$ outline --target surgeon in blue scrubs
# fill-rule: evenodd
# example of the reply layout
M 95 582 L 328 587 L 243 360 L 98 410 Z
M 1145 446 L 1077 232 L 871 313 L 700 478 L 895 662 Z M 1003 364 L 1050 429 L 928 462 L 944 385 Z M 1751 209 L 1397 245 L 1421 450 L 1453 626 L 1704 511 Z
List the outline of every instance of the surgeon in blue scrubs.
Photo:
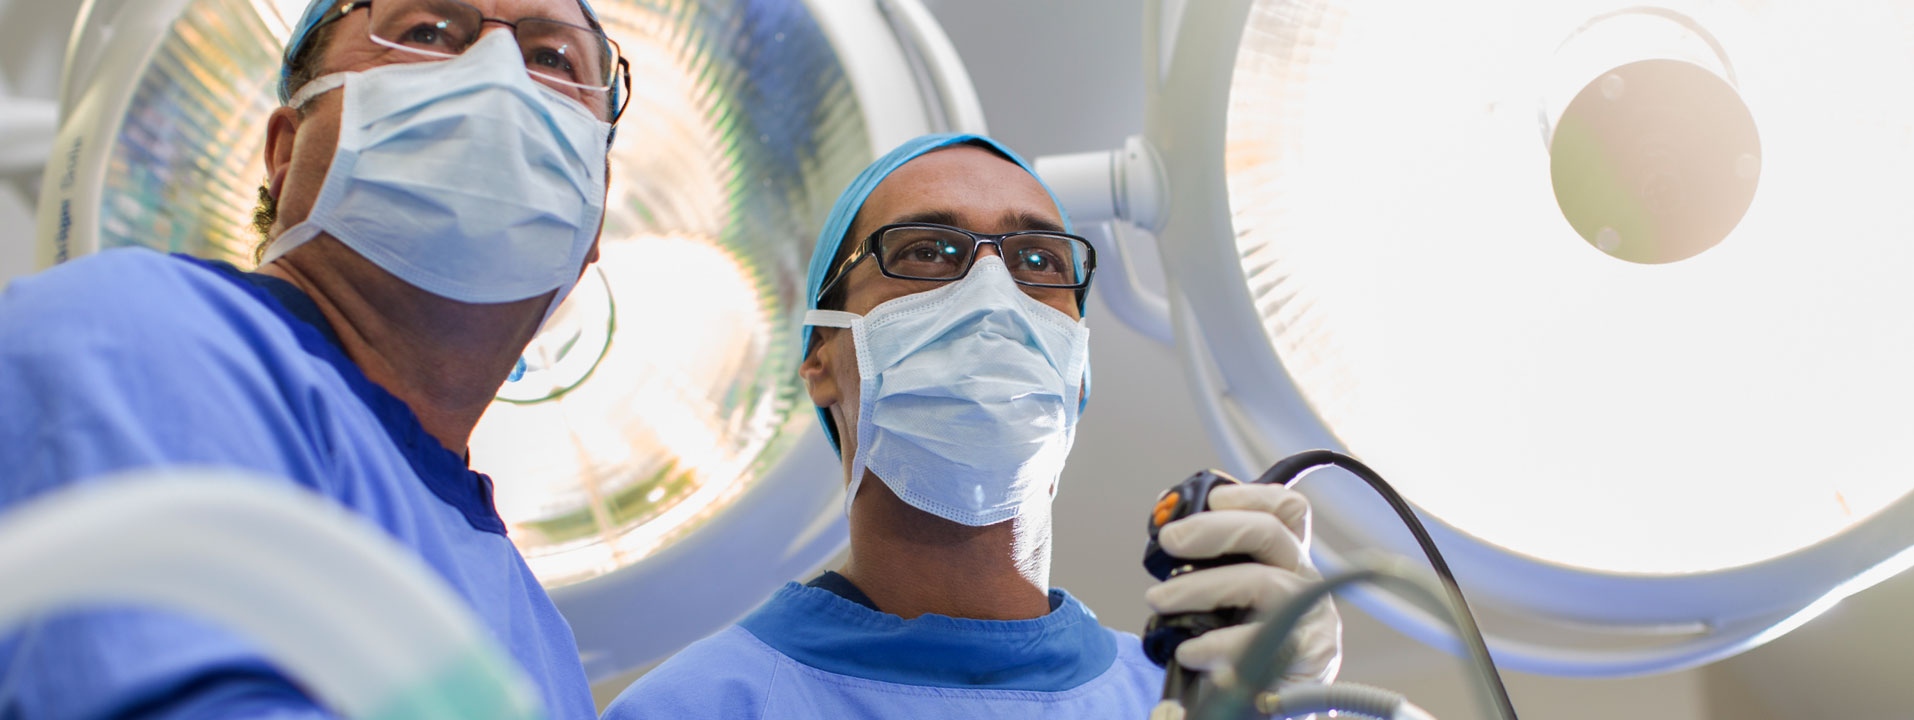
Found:
M 595 257 L 606 192 L 606 157 L 625 82 L 615 50 L 582 0 L 318 0 L 305 12 L 287 49 L 278 108 L 267 122 L 262 218 L 267 263 L 250 273 L 223 263 L 136 249 L 109 250 L 13 281 L 0 299 L 0 512 L 47 492 L 133 469 L 184 466 L 235 468 L 289 483 L 340 503 L 418 554 L 471 607 L 540 689 L 550 718 L 588 720 L 596 715 L 571 632 L 515 549 L 492 502 L 492 480 L 468 468 L 468 437 L 541 323 Z M 332 717 L 242 638 L 199 621 L 149 609 L 118 607 L 60 613 L 0 633 L 0 719 Z
M 1075 235 L 1053 194 L 1015 153 L 986 137 L 934 134 L 904 144 L 866 169 L 840 197 L 819 238 L 810 266 L 802 375 L 828 437 L 841 455 L 849 493 L 850 555 L 844 566 L 803 584 L 788 584 L 742 622 L 694 644 L 643 676 L 607 709 L 605 720 L 712 718 L 1145 718 L 1162 693 L 1164 673 L 1144 656 L 1136 635 L 1101 627 L 1088 607 L 1049 581 L 1052 498 L 1090 387 L 1087 333 L 1080 316 L 1094 265 L 1094 249 Z M 1258 562 L 1193 572 L 1151 588 L 1144 599 L 1160 613 L 1279 605 L 1316 576 L 1307 559 L 1308 503 L 1282 486 L 1220 488 L 1209 511 L 1165 526 L 1161 541 L 1172 554 L 1192 558 L 1243 552 Z M 1286 680 L 1327 681 L 1340 665 L 1340 621 L 1326 604 L 1304 621 Z M 1183 644 L 1176 660 L 1225 681 L 1254 627 L 1217 630 Z

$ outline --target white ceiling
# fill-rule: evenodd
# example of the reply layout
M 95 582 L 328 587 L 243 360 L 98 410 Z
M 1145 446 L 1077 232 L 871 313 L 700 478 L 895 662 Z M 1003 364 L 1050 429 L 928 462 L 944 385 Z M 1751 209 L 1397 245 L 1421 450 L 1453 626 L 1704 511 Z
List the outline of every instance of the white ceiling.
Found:
M 1171 350 L 1124 327 L 1094 298 L 1090 309 L 1097 391 L 1083 420 L 1058 501 L 1054 581 L 1086 600 L 1110 626 L 1138 631 L 1147 619 L 1140 597 L 1149 580 L 1140 568 L 1144 514 L 1160 490 L 1200 468 L 1221 464 L 1204 433 Z M 1518 709 L 1527 717 L 1570 720 L 1621 717 L 1780 720 L 1796 718 L 1914 718 L 1914 684 L 1900 678 L 1902 668 L 1914 665 L 1914 637 L 1906 608 L 1914 607 L 1914 577 L 1903 576 L 1852 599 L 1792 635 L 1729 661 L 1705 669 L 1650 678 L 1615 680 L 1579 680 L 1512 675 L 1508 680 Z M 1142 128 L 1141 50 L 1143 0 L 926 0 L 970 67 L 995 135 L 1028 156 L 1111 148 Z M 1483 716 L 1463 687 L 1459 661 L 1409 640 L 1345 606 L 1347 657 L 1343 678 L 1401 690 L 1442 718 Z M 0 0 L 0 96 L 51 98 L 57 80 L 59 52 L 78 2 L 39 0 Z M 26 267 L 32 226 L 25 201 L 37 187 L 36 177 L 0 177 L 0 281 Z

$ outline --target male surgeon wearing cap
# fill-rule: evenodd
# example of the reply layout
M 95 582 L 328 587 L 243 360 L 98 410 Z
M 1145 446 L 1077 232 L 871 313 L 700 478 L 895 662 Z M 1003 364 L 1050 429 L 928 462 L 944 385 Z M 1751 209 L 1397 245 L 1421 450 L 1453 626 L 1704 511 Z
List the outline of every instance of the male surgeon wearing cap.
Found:
M 910 141 L 867 168 L 839 198 L 811 258 L 802 375 L 826 431 L 842 457 L 849 490 L 850 554 L 845 566 L 802 585 L 790 583 L 739 624 L 698 642 L 640 678 L 608 708 L 605 718 L 1145 718 L 1161 695 L 1164 673 L 1145 658 L 1136 635 L 1104 628 L 1081 602 L 1049 583 L 1051 502 L 1090 383 L 1083 302 L 1095 263 L 1091 246 L 1074 235 L 1054 196 L 1017 155 L 990 139 L 972 135 L 933 135 Z M 1315 575 L 1306 557 L 1308 504 L 1282 486 L 1219 488 L 1208 512 L 1171 524 L 1160 535 L 1169 552 L 1189 559 L 1245 552 L 1261 562 L 1190 573 L 1152 588 L 1145 599 L 1162 613 L 1280 604 Z M 1332 608 L 1307 621 L 1289 679 L 1329 679 L 1339 663 L 1340 624 Z M 1178 661 L 1223 677 L 1255 627 L 1219 630 L 1183 644 Z
M 269 241 L 259 270 L 136 249 L 104 251 L 13 282 L 0 298 L 0 508 L 118 471 L 170 466 L 235 468 L 279 479 L 329 498 L 375 524 L 415 552 L 464 598 L 541 690 L 548 717 L 581 720 L 596 716 L 571 632 L 510 542 L 493 505 L 490 479 L 467 468 L 467 441 L 477 421 L 540 325 L 594 258 L 606 195 L 606 157 L 626 82 L 616 50 L 582 0 L 320 0 L 310 5 L 287 48 L 280 107 L 266 123 L 262 227 Z M 0 718 L 315 718 L 331 716 L 244 641 L 211 625 L 144 608 L 112 608 L 48 616 L 0 642 Z

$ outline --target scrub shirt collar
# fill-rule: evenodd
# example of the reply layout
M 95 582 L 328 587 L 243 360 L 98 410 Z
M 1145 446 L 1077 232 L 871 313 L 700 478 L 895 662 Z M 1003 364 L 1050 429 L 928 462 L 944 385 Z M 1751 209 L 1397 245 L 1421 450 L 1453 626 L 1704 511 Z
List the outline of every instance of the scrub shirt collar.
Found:
M 1040 618 L 1006 621 L 980 620 L 929 614 L 908 620 L 868 608 L 825 588 L 789 583 L 739 625 L 765 644 L 804 665 L 840 675 L 908 685 L 956 688 L 1063 692 L 1103 675 L 1114 663 L 1117 650 L 1113 635 L 1098 623 L 1093 613 L 1061 588 L 1050 590 L 1051 612 Z

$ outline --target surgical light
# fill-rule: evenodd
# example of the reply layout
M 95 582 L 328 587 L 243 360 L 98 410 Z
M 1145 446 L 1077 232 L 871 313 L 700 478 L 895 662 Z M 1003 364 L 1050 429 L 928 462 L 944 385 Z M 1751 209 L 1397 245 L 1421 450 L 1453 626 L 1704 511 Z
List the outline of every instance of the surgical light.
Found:
M 1839 83 L 1858 56 L 1914 61 L 1905 48 L 1914 31 L 1894 4 L 1775 4 L 1762 8 L 1694 1 L 1694 34 L 1714 26 L 1733 80 L 1676 57 L 1646 32 L 1634 59 L 1605 71 L 1539 137 L 1552 65 L 1609 3 L 1483 3 L 1477 16 L 1426 4 L 1324 4 L 1324 18 L 1294 26 L 1294 1 L 1254 5 L 1236 66 L 1225 152 L 1238 251 L 1271 344 L 1335 436 L 1396 472 L 1423 507 L 1492 543 L 1569 565 L 1629 573 L 1689 573 L 1750 563 L 1811 545 L 1887 506 L 1914 482 L 1914 387 L 1897 368 L 1914 367 L 1914 325 L 1892 308 L 1914 302 L 1914 251 L 1869 229 L 1914 221 L 1902 203 L 1868 203 L 1868 194 L 1907 185 L 1883 165 L 1857 165 L 1866 154 L 1914 159 L 1914 106 L 1905 95 Z M 1489 466 L 1469 457 L 1490 441 L 1509 459 Z M 1840 37 L 1842 53 L 1808 51 L 1804 39 Z M 1752 124 L 1759 124 L 1769 161 L 1759 162 Z M 1765 192 L 1753 195 L 1754 168 L 1765 166 Z M 1715 248 L 1665 247 L 1688 240 Z M 1737 147 L 1701 147 L 1710 137 Z
M 1163 155 L 1170 204 L 1160 235 L 1175 302 L 1178 340 L 1218 445 L 1246 473 L 1308 447 L 1348 448 L 1378 468 L 1429 516 L 1465 587 L 1512 630 L 1493 645 L 1511 667 L 1563 675 L 1655 672 L 1719 659 L 1791 627 L 1830 590 L 1875 573 L 1914 540 L 1914 380 L 1914 323 L 1902 309 L 1914 301 L 1914 248 L 1896 239 L 1914 225 L 1906 165 L 1914 161 L 1914 102 L 1896 89 L 1914 65 L 1914 9 L 1903 3 L 1671 0 L 1650 5 L 1604 0 L 1445 3 L 1237 0 L 1151 3 L 1148 141 Z M 1406 547 L 1383 512 L 1343 482 L 1308 485 L 1318 502 L 1320 550 L 1331 566 L 1354 547 Z M 1371 596 L 1362 604 L 1418 638 L 1449 645 L 1427 617 Z
M 1840 14 L 1820 4 L 1785 4 L 1756 11 L 1725 3 L 1692 3 L 1697 28 L 1713 26 L 1742 90 L 1703 66 L 1671 58 L 1649 35 L 1630 62 L 1607 70 L 1552 123 L 1552 138 L 1536 133 L 1558 48 L 1607 3 L 1481 3 L 1480 17 L 1429 4 L 1324 4 L 1324 18 L 1299 24 L 1285 12 L 1304 3 L 1260 2 L 1252 10 L 1234 76 L 1224 152 L 1243 274 L 1264 319 L 1263 330 L 1309 402 L 1342 441 L 1389 468 L 1425 509 L 1492 543 L 1566 565 L 1624 572 L 1681 573 L 1744 565 L 1807 546 L 1869 516 L 1906 492 L 1914 475 L 1914 387 L 1897 368 L 1914 366 L 1914 328 L 1896 308 L 1914 301 L 1914 248 L 1879 241 L 1876 228 L 1914 221 L 1902 202 L 1868 203 L 1866 195 L 1906 184 L 1885 166 L 1855 166 L 1866 155 L 1914 159 L 1906 128 L 1862 119 L 1895 117 L 1914 127 L 1914 111 L 1899 93 L 1871 92 L 1839 82 L 1854 59 L 1800 48 L 1803 37 L 1847 37 L 1846 47 L 1914 60 L 1904 48 L 1914 31 L 1888 4 L 1858 3 Z M 1753 122 L 1767 151 L 1761 194 L 1753 196 Z M 1473 450 L 1488 443 L 1507 460 L 1486 465 Z M 1710 136 L 1749 148 L 1698 149 Z M 1655 247 L 1693 240 L 1709 250 Z

